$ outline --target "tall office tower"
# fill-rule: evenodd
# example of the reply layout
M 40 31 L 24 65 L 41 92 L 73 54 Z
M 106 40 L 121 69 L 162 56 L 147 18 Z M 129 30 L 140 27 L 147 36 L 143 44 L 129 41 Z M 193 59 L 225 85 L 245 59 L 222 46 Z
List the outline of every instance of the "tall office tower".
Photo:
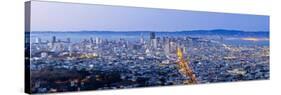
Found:
M 160 47 L 161 42 L 161 38 L 160 37 L 156 37 L 156 47 Z
M 37 37 L 36 36 L 35 43 L 39 43 L 40 45 L 41 41 L 41 38 Z
M 73 49 L 72 45 L 70 45 L 68 46 L 69 56 L 72 56 L 73 50 Z
M 53 44 L 56 43 L 56 36 L 53 36 L 52 38 L 52 42 Z
M 163 40 L 164 44 L 164 53 L 167 55 L 171 54 L 170 53 L 170 42 L 169 38 L 163 38 L 164 42 Z
M 157 39 L 152 39 L 152 45 L 155 50 L 157 47 Z
M 155 32 L 150 32 L 150 39 L 155 39 Z
M 96 37 L 95 42 L 96 44 L 100 44 L 100 38 L 98 37 Z
M 56 40 L 56 36 L 53 36 L 51 42 L 51 43 L 50 47 L 53 51 L 55 46 Z
M 158 48 L 157 47 L 157 41 L 155 36 L 155 32 L 150 32 L 150 46 L 154 49 Z
M 170 52 L 176 52 L 177 44 L 175 42 L 171 41 L 170 40 L 169 46 L 170 44 Z
M 142 34 L 141 33 L 140 43 L 142 44 L 146 43 L 144 41 L 144 38 Z
M 220 42 L 223 43 L 224 43 L 224 39 L 221 35 L 220 37 Z
M 181 47 L 182 49 L 183 54 L 187 54 L 187 48 L 183 46 Z
M 93 44 L 94 44 L 94 41 L 92 37 L 90 37 L 90 43 Z
M 69 39 L 68 37 L 66 42 L 68 43 L 71 43 L 70 37 Z

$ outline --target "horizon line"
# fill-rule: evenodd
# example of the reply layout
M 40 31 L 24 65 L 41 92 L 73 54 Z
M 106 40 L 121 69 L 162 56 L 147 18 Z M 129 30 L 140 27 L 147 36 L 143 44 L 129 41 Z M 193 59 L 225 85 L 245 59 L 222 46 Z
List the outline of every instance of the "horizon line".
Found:
M 222 31 L 220 30 L 227 31 L 232 31 L 247 32 L 271 32 L 269 31 L 262 30 L 250 31 L 241 30 L 229 29 L 208 29 L 210 30 L 206 29 L 195 29 L 193 30 L 183 30 L 171 31 L 155 30 L 44 30 L 40 31 L 42 30 L 28 31 L 31 32 L 189 32 L 204 31 Z M 26 30 L 25 32 L 27 32 Z

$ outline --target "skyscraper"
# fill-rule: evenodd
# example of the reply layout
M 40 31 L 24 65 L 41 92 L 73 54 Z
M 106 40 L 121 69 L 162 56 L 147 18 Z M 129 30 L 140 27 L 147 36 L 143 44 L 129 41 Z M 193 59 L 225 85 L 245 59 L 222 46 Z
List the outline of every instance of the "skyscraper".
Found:
M 90 38 L 90 43 L 93 44 L 94 42 L 93 38 L 91 36 Z
M 154 49 L 158 48 L 157 47 L 157 42 L 155 34 L 155 32 L 150 32 L 150 46 Z
M 157 47 L 157 39 L 152 39 L 152 45 L 155 50 Z
M 67 38 L 67 43 L 71 43 L 71 42 L 70 38 Z
M 37 37 L 36 36 L 35 43 L 39 43 L 40 45 L 41 41 L 41 38 Z
M 150 39 L 155 39 L 155 32 L 150 32 Z
M 170 39 L 168 38 L 163 38 L 164 42 L 163 40 L 164 44 L 164 51 L 166 55 L 169 55 L 170 53 Z
M 98 37 L 97 36 L 95 42 L 96 40 L 96 44 L 100 44 L 100 38 Z
M 140 43 L 143 44 L 145 43 L 144 40 L 143 34 L 141 34 Z
M 52 39 L 52 43 L 56 43 L 56 36 L 53 36 Z

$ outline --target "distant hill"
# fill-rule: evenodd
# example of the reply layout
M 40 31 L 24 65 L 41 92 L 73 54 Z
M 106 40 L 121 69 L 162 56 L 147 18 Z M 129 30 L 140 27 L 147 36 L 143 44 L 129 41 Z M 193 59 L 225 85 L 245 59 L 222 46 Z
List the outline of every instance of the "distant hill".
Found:
M 217 29 L 213 30 L 196 30 L 178 31 L 145 31 L 35 31 L 31 33 L 77 33 L 81 34 L 81 33 L 98 34 L 109 34 L 107 33 L 114 34 L 125 34 L 129 35 L 142 34 L 147 34 L 151 32 L 156 32 L 156 34 L 163 35 L 215 35 L 232 36 L 244 36 L 248 35 L 257 36 L 263 36 L 267 37 L 269 36 L 269 32 L 265 31 L 246 31 L 232 30 Z
M 247 31 L 232 30 L 217 29 L 215 30 L 198 30 L 186 31 L 182 31 L 180 32 L 185 32 L 189 34 L 200 34 L 205 35 L 203 34 L 208 35 L 261 35 L 265 36 L 269 35 L 269 32 L 265 31 L 249 31 L 245 32 Z

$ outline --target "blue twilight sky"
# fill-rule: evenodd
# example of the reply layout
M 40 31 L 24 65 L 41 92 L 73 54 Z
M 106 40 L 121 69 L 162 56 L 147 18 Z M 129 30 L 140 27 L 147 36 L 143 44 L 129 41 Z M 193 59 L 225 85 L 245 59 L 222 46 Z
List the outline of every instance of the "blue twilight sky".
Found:
M 140 31 L 144 30 L 151 31 L 170 31 L 193 30 L 199 30 L 222 29 L 240 30 L 247 31 L 269 31 L 269 16 L 253 15 L 229 14 L 219 13 L 203 12 L 187 11 L 177 10 L 157 9 L 143 8 L 111 6 L 100 5 L 82 4 L 64 3 L 52 2 L 32 1 L 31 6 L 31 31 L 77 31 L 86 30 L 109 31 Z

